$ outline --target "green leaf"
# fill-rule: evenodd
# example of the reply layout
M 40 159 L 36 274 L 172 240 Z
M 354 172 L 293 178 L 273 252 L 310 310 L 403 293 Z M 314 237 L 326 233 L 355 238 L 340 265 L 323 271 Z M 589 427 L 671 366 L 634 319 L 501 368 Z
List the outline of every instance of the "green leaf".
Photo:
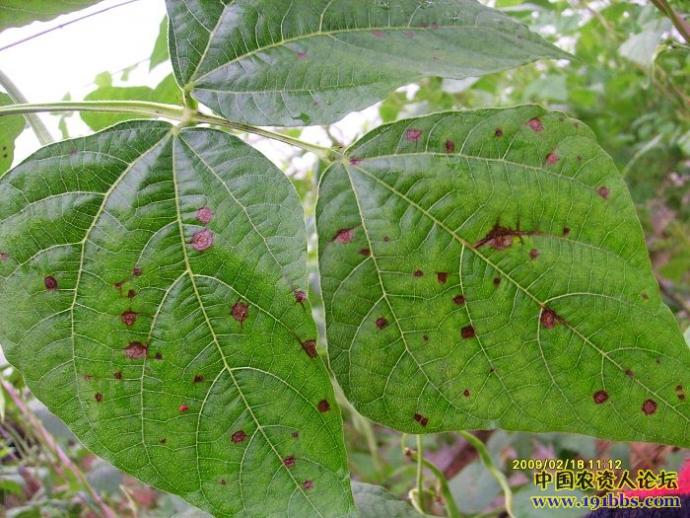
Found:
M 250 516 L 277 514 L 286 516 L 347 515 L 353 510 L 340 415 L 325 366 L 315 354 L 315 329 L 308 304 L 295 291 L 306 290 L 306 241 L 302 207 L 288 179 L 261 154 L 226 132 L 201 128 L 180 130 L 162 122 L 132 120 L 91 136 L 45 147 L 0 179 L 0 249 L 5 254 L 0 266 L 0 339 L 8 360 L 23 373 L 31 390 L 74 431 L 85 445 L 117 467 L 158 488 L 178 495 L 217 516 Z
M 92 5 L 99 3 L 100 0 L 4 0 L 0 6 L 0 32 L 11 27 L 19 27 L 35 21 L 48 21 L 58 16 L 86 8 Z
M 690 446 L 689 421 L 690 353 L 670 310 L 663 304 L 651 268 L 643 236 L 627 187 L 609 156 L 596 144 L 592 132 L 580 122 L 533 105 L 508 109 L 442 113 L 377 128 L 347 150 L 346 159 L 332 165 L 321 180 L 317 217 L 320 240 L 320 265 L 332 367 L 347 396 L 364 416 L 399 430 L 414 433 L 497 428 L 538 432 L 568 431 L 617 440 L 649 441 Z
M 85 100 L 137 100 L 176 104 L 182 104 L 182 94 L 171 73 L 163 79 L 155 89 L 144 86 L 123 87 L 103 86 L 86 95 Z M 92 129 L 98 131 L 119 122 L 136 118 L 141 118 L 142 114 L 135 114 L 100 112 L 81 112 L 80 115 L 83 121 Z
M 21 116 L 6 116 L 1 118 L 0 123 L 0 177 L 11 167 L 14 157 L 15 140 L 22 132 L 25 126 L 25 119 Z M 13 100 L 6 94 L 0 92 L 0 106 L 13 104 Z
M 196 99 L 229 119 L 257 124 L 292 126 L 335 122 L 351 111 L 364 108 L 380 100 L 398 87 L 428 76 L 459 78 L 483 75 L 511 68 L 543 58 L 561 58 L 569 56 L 509 17 L 472 0 L 396 0 L 353 2 L 349 0 L 253 0 L 212 2 L 167 0 L 170 23 L 170 53 L 178 82 L 191 90 Z
M 360 518 L 419 518 L 420 514 L 409 504 L 400 500 L 381 487 L 369 484 L 358 482 L 352 482 L 352 488 Z
M 149 70 L 153 70 L 157 65 L 169 60 L 168 41 L 167 37 L 168 33 L 168 20 L 167 16 L 161 21 L 159 34 L 156 40 L 150 59 L 149 66 Z

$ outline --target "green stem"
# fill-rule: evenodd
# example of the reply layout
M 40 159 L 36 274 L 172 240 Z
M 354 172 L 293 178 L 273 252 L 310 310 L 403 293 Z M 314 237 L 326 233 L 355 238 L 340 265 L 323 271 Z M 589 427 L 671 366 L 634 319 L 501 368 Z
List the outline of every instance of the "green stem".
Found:
M 52 112 L 88 111 L 140 114 L 149 117 L 161 117 L 183 122 L 187 124 L 204 123 L 229 129 L 234 131 L 251 133 L 288 144 L 316 154 L 324 160 L 331 161 L 340 156 L 339 152 L 333 149 L 309 143 L 286 135 L 243 123 L 231 121 L 216 116 L 204 114 L 181 106 L 143 101 L 62 101 L 64 102 L 20 104 L 5 106 L 0 106 L 0 116 L 7 115 L 26 114 L 50 111 Z
M 40 118 L 32 113 L 27 112 L 22 114 L 35 134 L 41 145 L 44 146 L 54 142 L 54 139 Z M 26 103 L 28 102 L 25 96 L 8 76 L 0 70 L 0 84 L 5 90 L 14 103 Z
M 504 492 L 505 506 L 506 513 L 512 518 L 514 518 L 514 515 L 512 511 L 512 491 L 505 476 L 495 465 L 489 451 L 484 443 L 471 433 L 464 431 L 458 432 L 464 437 L 466 441 L 472 445 L 477 451 L 484 465 L 498 483 Z
M 424 483 L 423 474 L 424 464 L 423 443 L 421 435 L 416 435 L 417 459 L 416 486 L 419 509 L 424 513 L 424 501 L 423 497 L 424 491 Z

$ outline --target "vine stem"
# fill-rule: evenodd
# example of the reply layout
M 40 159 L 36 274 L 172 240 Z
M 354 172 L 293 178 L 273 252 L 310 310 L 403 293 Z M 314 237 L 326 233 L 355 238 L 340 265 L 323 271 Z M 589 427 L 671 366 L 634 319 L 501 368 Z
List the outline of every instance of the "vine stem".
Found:
M 416 483 L 418 504 L 421 511 L 424 512 L 424 479 L 423 475 L 424 465 L 423 441 L 421 435 L 416 435 L 417 459 L 417 464 Z
M 334 149 L 313 144 L 294 138 L 284 134 L 247 124 L 228 120 L 217 116 L 205 114 L 187 107 L 144 101 L 64 101 L 49 103 L 27 103 L 4 106 L 0 106 L 0 117 L 4 115 L 23 115 L 42 112 L 56 112 L 89 111 L 138 114 L 153 118 L 161 117 L 178 121 L 185 125 L 203 123 L 236 131 L 250 133 L 291 145 L 313 153 L 327 161 L 331 161 L 335 158 L 341 156 L 340 152 Z
M 481 460 L 486 468 L 498 483 L 504 492 L 505 506 L 505 511 L 511 518 L 515 518 L 512 509 L 512 491 L 505 476 L 496 466 L 493 461 L 490 453 L 484 443 L 474 435 L 465 431 L 459 431 L 463 438 L 475 448 L 479 455 Z
M 684 19 L 682 15 L 675 11 L 666 0 L 651 0 L 652 4 L 670 19 L 675 27 L 688 44 L 690 42 L 690 23 Z
M 31 127 L 41 145 L 45 146 L 55 141 L 41 119 L 33 113 L 23 113 L 24 117 L 26 121 Z M 27 99 L 14 83 L 5 73 L 0 70 L 0 85 L 4 88 L 11 99 L 15 103 L 27 103 Z

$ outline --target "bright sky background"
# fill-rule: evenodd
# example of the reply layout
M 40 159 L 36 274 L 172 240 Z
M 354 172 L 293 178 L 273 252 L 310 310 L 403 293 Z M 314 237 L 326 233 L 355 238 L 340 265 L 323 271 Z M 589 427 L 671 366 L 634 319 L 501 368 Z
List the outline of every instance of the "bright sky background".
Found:
M 126 84 L 119 82 L 116 73 L 114 85 L 143 85 L 154 86 L 172 70 L 169 63 L 161 64 L 150 74 L 148 59 L 153 49 L 165 11 L 165 0 L 141 0 L 86 19 L 0 52 L 0 69 L 11 79 L 30 102 L 58 102 L 69 92 L 73 100 L 79 100 L 96 88 L 94 77 L 105 70 L 114 73 L 139 63 Z M 38 22 L 16 29 L 8 29 L 0 34 L 1 47 L 87 14 L 120 4 L 124 0 L 106 0 L 87 9 L 62 16 L 47 22 Z M 251 137 L 250 141 L 280 166 L 289 167 L 291 173 L 310 166 L 315 157 L 294 158 L 295 150 L 288 146 Z M 349 143 L 367 127 L 372 128 L 378 121 L 378 110 L 370 109 L 362 113 L 349 116 L 332 130 L 341 141 Z M 15 165 L 41 146 L 31 130 L 27 128 L 18 140 L 15 152 Z M 67 119 L 71 137 L 92 133 L 90 129 L 75 115 Z M 314 143 L 328 145 L 330 141 L 321 129 L 313 128 L 304 132 L 302 138 Z M 55 139 L 62 138 L 58 126 L 59 118 L 48 114 L 40 114 Z

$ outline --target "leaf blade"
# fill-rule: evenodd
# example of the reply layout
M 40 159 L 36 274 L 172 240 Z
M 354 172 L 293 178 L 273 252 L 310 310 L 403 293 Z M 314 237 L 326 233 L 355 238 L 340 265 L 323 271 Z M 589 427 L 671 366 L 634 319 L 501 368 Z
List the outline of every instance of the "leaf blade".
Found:
M 395 123 L 371 132 L 348 150 L 348 159 L 331 167 L 322 180 L 317 215 L 320 235 L 320 258 L 332 366 L 346 393 L 364 415 L 398 429 L 413 432 L 500 427 L 527 431 L 569 431 L 621 440 L 645 440 L 686 445 L 684 426 L 689 414 L 683 398 L 689 356 L 670 311 L 662 303 L 649 264 L 641 229 L 626 187 L 610 158 L 595 144 L 591 132 L 580 123 L 531 105 L 512 109 L 440 114 Z M 348 240 L 337 239 L 347 229 Z
M 292 125 L 331 123 L 350 112 L 373 104 L 395 88 L 429 75 L 457 78 L 486 74 L 524 64 L 540 58 L 562 58 L 568 55 L 548 44 L 508 17 L 471 0 L 445 0 L 422 5 L 416 0 L 392 0 L 385 8 L 372 2 L 354 5 L 350 2 L 321 0 L 315 3 L 302 0 L 288 4 L 277 1 L 268 4 L 251 1 L 227 3 L 223 10 L 217 4 L 214 12 L 201 12 L 200 1 L 186 11 L 176 2 L 167 2 L 171 25 L 171 55 L 179 54 L 176 76 L 179 82 L 192 90 L 194 97 L 227 118 L 255 124 Z M 192 38 L 186 46 L 183 36 Z
M 316 331 L 307 306 L 295 300 L 294 290 L 306 284 L 305 234 L 300 203 L 289 181 L 264 157 L 234 137 L 220 131 L 194 128 L 175 131 L 170 125 L 146 120 L 120 124 L 96 135 L 47 147 L 2 178 L 1 249 L 7 251 L 7 260 L 0 264 L 3 330 L 1 339 L 8 358 L 25 375 L 30 388 L 94 451 L 145 482 L 179 495 L 217 516 L 252 515 L 267 510 L 292 515 L 350 513 L 352 506 L 340 418 L 326 371 L 321 361 L 306 354 L 301 343 L 314 338 Z

